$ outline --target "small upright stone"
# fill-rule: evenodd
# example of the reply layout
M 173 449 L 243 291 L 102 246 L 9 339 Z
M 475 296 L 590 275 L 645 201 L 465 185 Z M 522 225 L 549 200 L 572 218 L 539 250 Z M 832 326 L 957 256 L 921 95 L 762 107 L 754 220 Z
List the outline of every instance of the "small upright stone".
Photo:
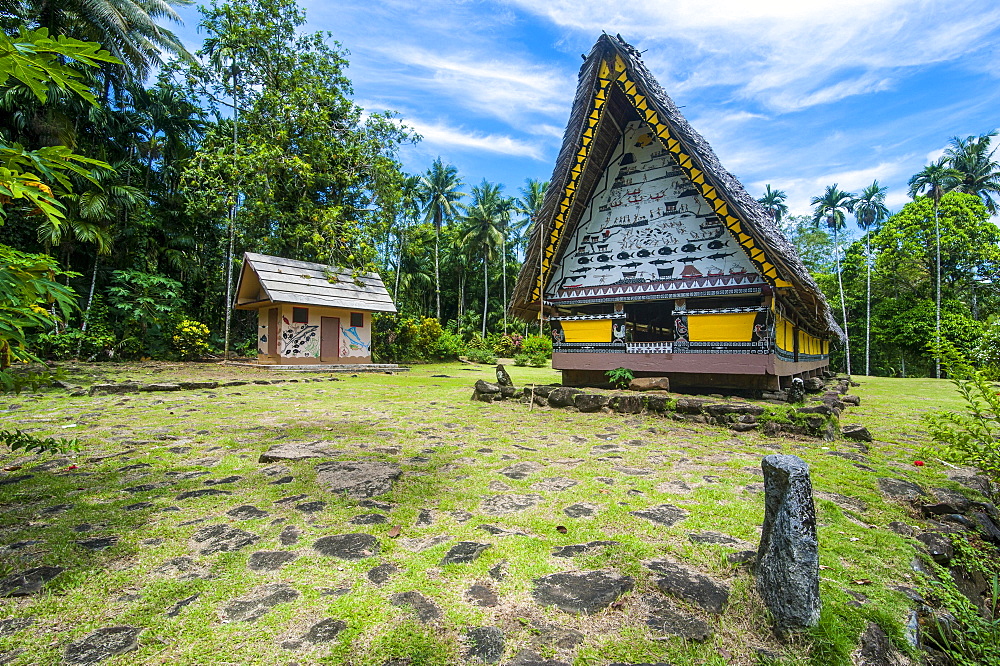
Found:
M 818 621 L 820 614 L 818 543 L 816 531 L 816 517 L 808 466 L 802 459 L 792 455 L 773 454 L 765 457 L 762 462 L 765 490 L 765 516 L 756 565 L 756 578 L 757 588 L 766 605 L 773 614 L 779 628 L 786 629 L 814 626 Z
M 503 364 L 497 364 L 496 370 L 497 384 L 502 387 L 504 386 L 513 387 L 514 385 L 512 380 L 509 374 L 506 370 Z
M 787 389 L 787 402 L 794 404 L 804 403 L 806 390 L 802 379 L 797 377 L 793 378 L 791 386 Z

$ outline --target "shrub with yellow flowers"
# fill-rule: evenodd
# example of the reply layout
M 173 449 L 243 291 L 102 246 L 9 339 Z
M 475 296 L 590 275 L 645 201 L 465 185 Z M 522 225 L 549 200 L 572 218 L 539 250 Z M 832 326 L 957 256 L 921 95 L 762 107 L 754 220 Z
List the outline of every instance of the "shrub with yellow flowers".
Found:
M 208 327 L 204 324 L 195 320 L 184 319 L 176 325 L 172 339 L 173 347 L 183 360 L 191 360 L 199 357 L 209 350 L 208 338 L 210 333 Z

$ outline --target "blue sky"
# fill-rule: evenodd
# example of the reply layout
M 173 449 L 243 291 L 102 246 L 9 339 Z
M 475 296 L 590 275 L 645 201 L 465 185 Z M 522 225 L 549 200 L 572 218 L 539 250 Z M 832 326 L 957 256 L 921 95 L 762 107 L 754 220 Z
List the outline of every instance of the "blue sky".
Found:
M 516 194 L 526 178 L 549 180 L 571 106 L 579 65 L 602 31 L 618 33 L 644 53 L 644 61 L 696 129 L 708 139 L 724 164 L 757 197 L 768 183 L 787 192 L 792 213 L 809 213 L 809 199 L 834 182 L 855 193 L 876 178 L 889 188 L 888 204 L 895 211 L 907 201 L 906 180 L 941 154 L 951 136 L 977 134 L 1000 127 L 1000 51 L 1000 4 L 994 0 L 709 0 L 612 3 L 605 0 L 410 1 L 344 0 L 299 0 L 307 13 L 308 29 L 330 31 L 349 51 L 356 101 L 370 111 L 392 109 L 424 138 L 418 145 L 406 148 L 401 156 L 407 171 L 422 172 L 437 155 L 457 166 L 468 188 L 484 179 L 505 184 L 507 194 Z M 200 43 L 196 8 L 179 8 L 186 25 L 174 28 L 193 51 Z

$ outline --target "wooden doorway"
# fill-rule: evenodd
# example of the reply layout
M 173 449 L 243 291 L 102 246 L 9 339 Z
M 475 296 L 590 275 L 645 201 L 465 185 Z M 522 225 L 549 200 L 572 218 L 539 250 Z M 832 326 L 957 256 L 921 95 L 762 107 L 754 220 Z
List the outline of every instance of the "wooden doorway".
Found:
M 269 308 L 268 313 L 266 352 L 268 356 L 276 357 L 278 354 L 278 347 L 279 327 L 278 322 L 279 308 Z
M 325 362 L 339 362 L 340 320 L 338 317 L 325 317 L 321 317 L 320 336 L 320 361 Z

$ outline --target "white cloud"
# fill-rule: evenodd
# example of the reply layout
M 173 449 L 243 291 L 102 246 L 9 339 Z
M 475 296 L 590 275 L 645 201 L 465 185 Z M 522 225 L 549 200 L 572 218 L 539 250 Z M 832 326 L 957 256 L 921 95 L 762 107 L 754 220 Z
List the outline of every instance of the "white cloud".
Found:
M 542 160 L 543 156 L 542 147 L 537 144 L 513 138 L 505 135 L 480 133 L 439 123 L 419 121 L 410 117 L 405 119 L 405 123 L 423 137 L 421 146 L 445 147 L 466 150 L 483 151 Z
M 562 28 L 586 34 L 591 39 L 602 30 L 621 35 L 647 52 L 644 58 L 653 71 L 666 72 L 672 90 L 722 85 L 737 86 L 739 96 L 755 99 L 778 111 L 793 111 L 891 87 L 901 70 L 965 57 L 980 52 L 988 43 L 989 35 L 1000 23 L 1000 7 L 988 0 L 829 0 L 750 2 L 743 0 L 677 0 L 634 4 L 628 8 L 601 0 L 508 0 L 524 10 L 541 15 Z

